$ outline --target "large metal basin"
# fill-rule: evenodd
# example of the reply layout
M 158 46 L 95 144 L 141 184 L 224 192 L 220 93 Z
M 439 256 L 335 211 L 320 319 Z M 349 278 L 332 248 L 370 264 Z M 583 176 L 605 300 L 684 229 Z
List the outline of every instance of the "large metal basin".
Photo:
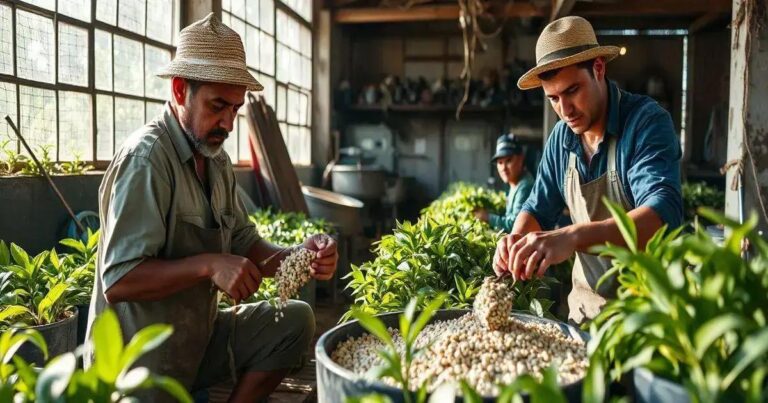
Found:
M 384 196 L 386 187 L 386 173 L 378 168 L 366 167 L 361 167 L 353 165 L 336 165 L 332 170 L 332 191 L 360 199 L 371 200 L 381 199 Z
M 354 235 L 360 233 L 362 229 L 360 212 L 364 205 L 359 200 L 333 192 L 318 188 L 307 186 L 302 186 L 302 191 L 311 217 L 322 218 L 335 225 L 338 229 L 341 235 Z
M 331 360 L 331 353 L 340 342 L 346 340 L 351 336 L 358 337 L 367 331 L 355 320 L 335 327 L 322 335 L 318 341 L 315 348 L 318 394 L 319 403 L 344 402 L 347 397 L 359 396 L 374 392 L 384 394 L 391 398 L 393 402 L 403 402 L 402 390 L 376 380 L 370 380 L 339 365 Z M 564 323 L 523 314 L 513 313 L 514 318 L 523 321 L 556 324 L 567 337 L 588 341 L 589 335 L 572 326 Z M 569 401 L 574 402 L 580 402 L 583 380 L 562 386 Z M 468 313 L 470 310 L 440 310 L 434 316 L 430 322 L 454 319 Z M 398 320 L 400 312 L 377 315 L 387 327 L 399 328 Z M 496 397 L 487 396 L 482 399 L 486 402 L 494 402 Z

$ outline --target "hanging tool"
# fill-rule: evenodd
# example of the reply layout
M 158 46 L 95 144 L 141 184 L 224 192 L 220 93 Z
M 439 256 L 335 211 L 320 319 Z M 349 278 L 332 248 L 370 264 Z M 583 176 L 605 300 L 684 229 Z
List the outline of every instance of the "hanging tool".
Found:
M 76 224 L 82 233 L 87 233 L 87 231 L 68 204 L 63 196 L 43 166 L 37 158 L 28 144 L 17 128 L 12 119 L 9 115 L 5 115 L 5 119 L 10 127 L 12 128 L 16 135 L 20 140 L 24 147 L 30 155 L 34 162 L 45 177 L 53 190 L 56 194 L 64 206 L 70 216 Z

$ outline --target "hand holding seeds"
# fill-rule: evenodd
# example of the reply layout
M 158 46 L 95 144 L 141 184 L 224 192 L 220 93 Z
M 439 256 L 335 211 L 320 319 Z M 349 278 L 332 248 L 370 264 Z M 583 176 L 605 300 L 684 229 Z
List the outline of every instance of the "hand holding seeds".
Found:
M 262 274 L 250 259 L 239 256 L 223 254 L 210 254 L 205 256 L 208 260 L 208 265 L 211 281 L 222 291 L 231 297 L 236 303 L 247 298 L 258 290 L 262 280 Z
M 498 330 L 506 326 L 509 322 L 514 298 L 512 287 L 512 280 L 508 277 L 497 278 L 493 277 L 486 277 L 474 302 L 474 313 L 480 323 L 490 330 Z
M 333 277 L 337 265 L 338 259 L 337 242 L 331 237 L 324 234 L 318 234 L 310 237 L 305 240 L 303 247 L 315 253 L 315 257 L 311 260 L 310 275 L 317 280 L 327 280 Z

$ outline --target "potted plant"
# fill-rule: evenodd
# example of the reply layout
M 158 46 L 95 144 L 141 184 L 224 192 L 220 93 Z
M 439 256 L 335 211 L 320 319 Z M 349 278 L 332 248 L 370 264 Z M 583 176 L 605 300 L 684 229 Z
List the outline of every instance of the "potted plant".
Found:
M 172 333 L 172 326 L 161 324 L 152 325 L 139 331 L 127 344 L 123 344 L 123 337 L 117 317 L 111 310 L 107 310 L 94 321 L 93 335 L 94 363 L 89 369 L 77 369 L 77 359 L 82 349 L 55 357 L 42 368 L 35 368 L 17 354 L 23 344 L 32 344 L 40 350 L 44 356 L 48 355 L 47 346 L 41 335 L 34 330 L 11 329 L 0 335 L 0 358 L 3 364 L 0 373 L 0 402 L 116 402 L 137 401 L 135 394 L 143 390 L 155 388 L 162 389 L 178 401 L 191 403 L 192 399 L 184 386 L 174 379 L 150 372 L 146 367 L 135 367 L 136 362 L 145 354 L 161 345 Z
M 722 245 L 717 244 L 705 231 L 698 229 L 693 234 L 682 234 L 680 229 L 669 231 L 663 228 L 652 237 L 644 248 L 638 248 L 636 229 L 632 220 L 617 206 L 609 203 L 609 207 L 626 242 L 627 247 L 609 246 L 601 247 L 602 254 L 613 258 L 614 266 L 606 275 L 615 275 L 619 283 L 618 298 L 608 303 L 591 324 L 592 340 L 589 345 L 592 390 L 597 392 L 590 400 L 602 400 L 603 373 L 615 380 L 635 369 L 634 380 L 642 386 L 636 390 L 635 401 L 657 402 L 689 400 L 702 402 L 739 401 L 762 401 L 766 393 L 766 377 L 768 370 L 768 243 L 756 233 L 756 216 L 742 224 L 701 208 L 698 214 L 731 230 Z M 752 245 L 751 259 L 743 259 L 742 246 L 746 238 Z
M 93 232 L 88 228 L 86 239 L 68 238 L 61 240 L 60 244 L 69 248 L 70 252 L 59 256 L 60 263 L 54 276 L 69 283 L 69 288 L 66 298 L 68 303 L 76 307 L 78 312 L 77 341 L 78 346 L 84 342 L 90 308 L 90 301 L 93 288 L 99 236 L 99 231 Z
M 66 278 L 57 277 L 61 263 L 55 250 L 42 252 L 32 259 L 19 245 L 11 243 L 9 248 L 5 242 L 0 241 L 0 265 L 2 273 L 0 277 L 0 304 L 4 307 L 0 311 L 0 328 L 15 327 L 32 328 L 40 332 L 47 343 L 51 354 L 59 354 L 75 350 L 78 312 L 66 298 L 70 286 Z M 21 347 L 20 353 L 27 361 L 42 365 L 44 356 L 30 345 L 26 344 Z

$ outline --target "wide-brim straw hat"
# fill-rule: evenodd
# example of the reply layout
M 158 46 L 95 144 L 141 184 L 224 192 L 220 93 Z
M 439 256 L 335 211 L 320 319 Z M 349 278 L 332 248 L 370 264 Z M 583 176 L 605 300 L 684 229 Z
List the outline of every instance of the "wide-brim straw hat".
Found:
M 603 57 L 607 62 L 615 58 L 619 53 L 620 48 L 615 46 L 599 46 L 593 27 L 586 19 L 576 16 L 567 16 L 554 21 L 547 25 L 539 37 L 536 46 L 536 53 L 537 65 L 521 76 L 518 82 L 518 87 L 522 90 L 533 89 L 541 86 L 541 81 L 538 76 L 542 73 L 572 65 L 599 57 Z
M 200 20 L 181 30 L 178 45 L 174 59 L 160 71 L 156 74 L 162 78 L 179 77 L 197 81 L 221 83 L 245 86 L 250 91 L 260 91 L 264 88 L 247 69 L 244 47 L 241 38 L 235 31 L 221 23 L 214 13 L 210 13 L 204 19 Z

